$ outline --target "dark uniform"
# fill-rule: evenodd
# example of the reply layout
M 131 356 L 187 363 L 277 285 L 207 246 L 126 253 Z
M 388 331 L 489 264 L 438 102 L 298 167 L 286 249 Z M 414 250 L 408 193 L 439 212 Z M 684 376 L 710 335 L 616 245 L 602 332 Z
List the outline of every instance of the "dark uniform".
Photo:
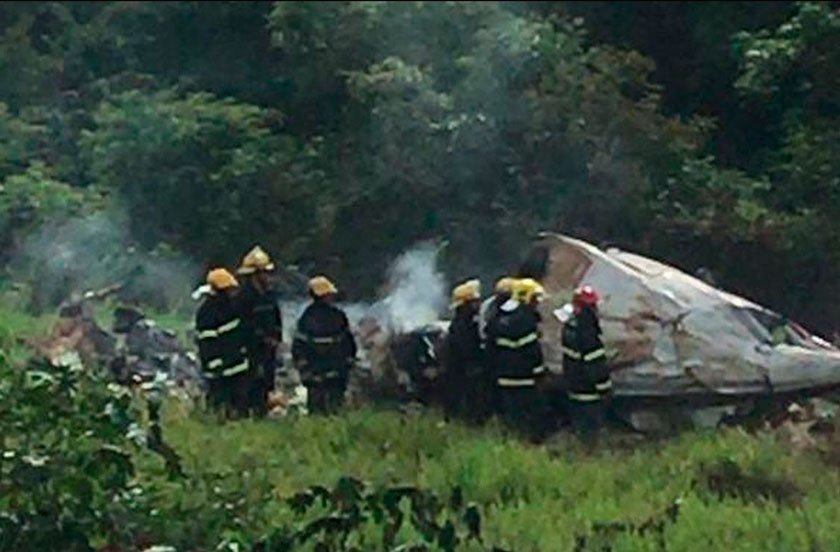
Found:
M 544 423 L 539 390 L 537 388 L 538 381 L 544 374 L 543 356 L 538 333 L 539 315 L 533 306 L 520 303 L 512 311 L 500 310 L 487 327 L 488 346 L 488 355 L 496 382 L 496 388 L 499 412 L 503 419 L 527 435 L 537 437 L 542 434 Z
M 212 407 L 240 415 L 248 414 L 249 366 L 246 358 L 243 328 L 238 308 L 234 300 L 224 294 L 207 296 L 196 313 L 196 328 L 198 336 L 199 352 L 203 375 L 208 383 L 208 402 Z
M 604 421 L 604 404 L 610 393 L 612 387 L 609 369 L 606 363 L 605 349 L 601 339 L 601 329 L 595 310 L 590 307 L 583 307 L 580 311 L 574 314 L 563 327 L 562 339 L 563 353 L 563 365 L 568 394 L 571 419 L 575 431 L 585 440 L 591 440 L 596 436 Z
M 300 372 L 302 382 L 308 388 L 310 409 L 314 413 L 332 413 L 342 405 L 351 367 L 354 363 L 357 350 L 355 340 L 350 330 L 348 319 L 343 311 L 321 299 L 315 299 L 306 309 L 299 320 L 292 348 L 293 359 Z
M 271 289 L 260 290 L 250 281 L 246 281 L 242 291 L 241 310 L 244 328 L 248 359 L 251 369 L 250 407 L 257 415 L 265 415 L 268 409 L 267 404 L 269 393 L 274 390 L 275 376 L 277 369 L 277 349 L 282 341 L 282 322 L 281 313 L 275 293 Z
M 445 347 L 445 357 L 446 367 L 444 375 L 444 389 L 447 413 L 452 416 L 462 416 L 474 421 L 482 421 L 489 413 L 488 394 L 488 379 L 484 365 L 482 345 L 479 333 L 478 310 L 480 305 L 476 300 L 457 307 L 447 335 Z
M 487 329 L 492 323 L 500 311 L 501 305 L 511 299 L 511 293 L 507 291 L 497 291 L 494 295 L 484 301 L 481 306 L 479 313 L 479 336 L 481 340 L 483 355 L 483 363 L 486 368 L 486 384 L 484 387 L 485 396 L 483 400 L 487 407 L 487 414 L 491 415 L 495 414 L 499 400 L 497 396 L 497 388 L 492 369 L 490 369 L 492 362 L 490 355 L 494 349 L 487 336 Z
M 499 313 L 501 305 L 511 298 L 511 293 L 498 292 L 491 297 L 485 300 L 481 305 L 479 312 L 479 335 L 482 340 L 486 342 L 486 334 L 487 328 L 493 320 Z

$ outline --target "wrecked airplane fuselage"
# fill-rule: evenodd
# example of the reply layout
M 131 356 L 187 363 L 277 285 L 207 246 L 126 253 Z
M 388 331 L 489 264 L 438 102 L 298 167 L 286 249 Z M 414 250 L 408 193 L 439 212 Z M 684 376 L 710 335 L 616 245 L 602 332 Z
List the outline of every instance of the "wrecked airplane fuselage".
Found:
M 721 405 L 747 410 L 760 401 L 812 395 L 840 387 L 840 350 L 761 306 L 719 290 L 668 265 L 618 249 L 602 250 L 585 242 L 557 234 L 543 234 L 529 256 L 525 268 L 544 283 L 549 296 L 542 306 L 542 342 L 547 365 L 553 374 L 562 376 L 561 330 L 573 288 L 583 284 L 593 285 L 601 295 L 600 315 L 611 364 L 615 404 L 638 418 L 633 425 L 645 425 L 638 416 L 646 417 L 646 406 L 669 404 L 686 411 L 696 421 L 713 411 L 698 412 L 699 407 Z M 726 408 L 715 411 L 725 415 Z

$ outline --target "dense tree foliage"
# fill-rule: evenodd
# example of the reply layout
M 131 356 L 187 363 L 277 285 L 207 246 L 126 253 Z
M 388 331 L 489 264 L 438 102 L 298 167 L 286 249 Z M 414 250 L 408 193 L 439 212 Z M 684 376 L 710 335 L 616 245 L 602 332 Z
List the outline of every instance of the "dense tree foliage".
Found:
M 835 329 L 840 313 L 832 300 L 840 289 L 840 171 L 838 151 L 840 16 L 829 3 L 300 2 L 16 3 L 0 4 L 0 179 L 36 174 L 48 181 L 107 193 L 129 213 L 133 235 L 145 248 L 168 244 L 203 262 L 231 262 L 254 241 L 266 244 L 283 262 L 335 274 L 352 296 L 372 292 L 389 258 L 413 242 L 431 238 L 448 240 L 447 268 L 453 278 L 477 275 L 489 278 L 511 267 L 536 231 L 553 228 L 597 241 L 610 241 L 670 260 L 690 270 L 708 266 L 723 285 L 763 301 L 828 333 Z

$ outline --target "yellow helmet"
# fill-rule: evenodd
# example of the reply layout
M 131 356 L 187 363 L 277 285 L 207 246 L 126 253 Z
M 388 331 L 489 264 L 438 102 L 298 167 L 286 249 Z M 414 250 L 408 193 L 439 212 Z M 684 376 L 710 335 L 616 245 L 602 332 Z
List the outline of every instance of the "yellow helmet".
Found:
M 496 282 L 495 289 L 495 293 L 512 293 L 514 286 L 516 282 L 516 279 L 511 277 L 502 277 Z
M 327 278 L 323 276 L 316 276 L 309 280 L 308 287 L 311 294 L 317 297 L 322 297 L 333 294 L 337 294 L 338 290 L 334 284 Z
M 267 253 L 259 246 L 255 246 L 243 259 L 241 265 L 237 271 L 240 274 L 252 274 L 258 271 L 270 271 L 274 270 L 275 266 Z
M 234 276 L 227 270 L 223 268 L 217 268 L 208 272 L 206 280 L 207 284 L 215 291 L 220 291 L 239 286 L 238 282 Z
M 513 293 L 514 299 L 522 303 L 529 303 L 534 299 L 541 300 L 545 295 L 545 289 L 540 283 L 533 279 L 529 278 L 524 278 L 526 279 L 517 280 L 514 286 Z
M 481 298 L 480 284 L 479 280 L 474 279 L 465 282 L 455 287 L 452 292 L 452 307 L 455 308 L 473 300 L 477 300 Z

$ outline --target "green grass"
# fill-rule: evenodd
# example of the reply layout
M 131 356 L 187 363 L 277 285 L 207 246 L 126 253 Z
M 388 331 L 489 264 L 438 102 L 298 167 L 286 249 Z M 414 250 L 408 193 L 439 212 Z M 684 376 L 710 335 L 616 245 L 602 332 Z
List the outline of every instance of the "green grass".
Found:
M 752 436 L 736 429 L 685 434 L 670 440 L 619 446 L 610 442 L 588 455 L 571 436 L 560 435 L 548 445 L 534 446 L 519 442 L 492 426 L 481 430 L 445 423 L 438 414 L 407 415 L 369 410 L 349 412 L 340 417 L 231 422 L 220 424 L 174 403 L 168 407 L 166 437 L 184 457 L 186 471 L 193 474 L 238 473 L 242 494 L 249 498 L 250 528 L 257 531 L 290 521 L 282 499 L 307 486 L 333 483 L 342 475 L 352 475 L 377 485 L 412 484 L 447 495 L 454 485 L 462 486 L 466 498 L 482 505 L 487 541 L 514 550 L 573 550 L 576 534 L 585 534 L 593 521 L 641 522 L 664 509 L 678 497 L 684 504 L 677 522 L 666 530 L 668 551 L 836 550 L 836 520 L 840 518 L 840 475 L 812 456 L 795 453 L 769 435 Z M 758 473 L 793 484 L 805 494 L 800 506 L 755 499 L 721 498 L 692 483 L 699 478 L 701 465 L 730 458 L 747 473 Z M 614 539 L 614 551 L 659 550 L 655 537 L 628 535 Z M 147 458 L 150 473 L 163 474 L 155 459 Z
M 42 337 L 48 334 L 50 327 L 55 320 L 57 316 L 47 314 L 39 316 L 33 316 L 25 312 L 12 298 L 7 295 L 0 300 L 0 346 L 9 360 L 17 364 L 24 362 L 32 352 L 22 341 L 28 339 Z
M 628 441 L 611 438 L 589 454 L 570 435 L 561 434 L 544 446 L 530 446 L 508 435 L 493 424 L 481 429 L 446 423 L 437 412 L 410 415 L 371 409 L 349 411 L 340 417 L 221 422 L 177 399 L 166 403 L 165 437 L 183 458 L 189 480 L 184 484 L 167 480 L 160 458 L 148 452 L 138 455 L 138 477 L 155 489 L 149 503 L 161 513 L 155 542 L 173 544 L 184 550 L 213 549 L 222 537 L 238 530 L 256 536 L 271 528 L 291 524 L 294 518 L 284 499 L 312 484 L 331 485 L 342 475 L 352 475 L 376 485 L 412 484 L 446 496 L 455 485 L 462 488 L 466 499 L 481 505 L 486 542 L 517 551 L 574 551 L 576 536 L 589 534 L 593 523 L 616 521 L 638 523 L 660 513 L 677 498 L 682 498 L 681 516 L 665 530 L 667 551 L 840 550 L 836 537 L 840 508 L 840 470 L 823 464 L 815 453 L 796 452 L 770 434 L 751 435 L 737 429 L 687 433 L 669 440 Z M 785 482 L 802 491 L 799 503 L 777 503 L 770 500 L 716 496 L 701 483 L 703 466 L 731 460 L 747 474 Z M 54 316 L 30 317 L 15 304 L 4 299 L 0 301 L 0 335 L 6 353 L 14 358 L 27 354 L 16 338 L 45 334 Z M 654 536 L 625 534 L 610 540 L 611 549 L 590 538 L 588 550 L 643 551 L 662 550 Z M 176 316 L 159 321 L 164 326 L 182 330 L 184 320 Z

